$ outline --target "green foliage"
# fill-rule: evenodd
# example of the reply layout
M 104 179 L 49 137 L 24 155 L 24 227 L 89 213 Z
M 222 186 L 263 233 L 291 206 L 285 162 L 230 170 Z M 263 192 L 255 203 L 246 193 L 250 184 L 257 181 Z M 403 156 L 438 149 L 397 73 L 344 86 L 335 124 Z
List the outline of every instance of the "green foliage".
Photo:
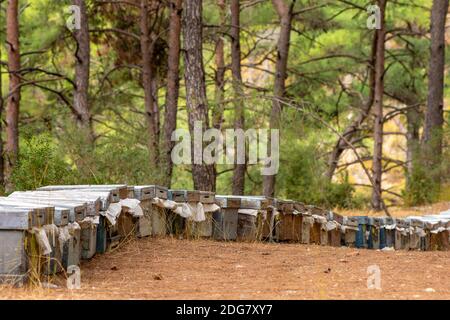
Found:
M 432 203 L 434 201 L 438 200 L 439 193 L 439 189 L 433 181 L 427 169 L 420 165 L 416 165 L 414 170 L 408 177 L 406 188 L 404 192 L 404 197 L 405 205 L 410 206 L 420 205 Z
M 73 181 L 74 173 L 61 156 L 54 140 L 47 134 L 42 134 L 22 141 L 18 164 L 13 173 L 13 179 L 17 190 L 31 190 L 45 185 L 69 183 Z
M 291 146 L 289 153 L 283 153 L 285 156 L 277 182 L 280 187 L 280 195 L 290 199 L 294 199 L 306 203 L 312 203 L 324 206 L 328 208 L 333 208 L 337 207 L 344 208 L 351 208 L 360 206 L 360 202 L 354 199 L 355 188 L 348 182 L 348 176 L 344 177 L 343 181 L 339 183 L 330 182 L 325 176 L 326 164 L 319 157 L 321 151 L 317 146 L 320 133 L 313 140 L 297 144 L 295 147 Z

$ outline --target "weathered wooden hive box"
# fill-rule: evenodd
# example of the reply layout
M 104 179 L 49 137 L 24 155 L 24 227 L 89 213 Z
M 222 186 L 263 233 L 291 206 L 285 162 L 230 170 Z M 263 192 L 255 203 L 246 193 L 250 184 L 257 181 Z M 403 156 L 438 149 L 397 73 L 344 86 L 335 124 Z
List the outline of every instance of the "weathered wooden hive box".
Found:
M 22 285 L 29 279 L 40 281 L 42 276 L 48 269 L 51 259 L 49 255 L 54 249 L 49 242 L 47 230 L 45 228 L 50 225 L 41 225 L 42 220 L 39 216 L 43 214 L 39 209 L 15 208 L 11 206 L 0 206 L 0 282 L 16 285 Z
M 279 218 L 276 225 L 276 238 L 278 241 L 301 242 L 301 234 L 302 216 L 300 212 L 296 210 L 295 206 L 295 202 L 290 200 L 283 200 L 280 204 L 280 210 Z
M 69 194 L 71 193 L 67 191 L 74 191 L 72 190 L 81 191 L 86 191 L 90 193 L 97 192 L 108 192 L 109 198 L 104 200 L 114 203 L 121 201 L 119 199 L 125 199 L 128 193 L 128 185 L 62 185 L 60 186 L 47 186 L 36 189 L 39 191 L 65 191 Z
M 81 228 L 78 223 L 84 220 L 87 214 L 87 204 L 83 201 L 76 201 L 59 194 L 49 194 L 48 192 L 30 191 L 25 192 L 15 192 L 9 196 L 10 198 L 21 199 L 31 202 L 40 203 L 48 205 L 55 205 L 55 225 L 62 225 L 58 222 L 60 219 L 60 214 L 58 209 L 63 208 L 69 210 L 68 217 L 68 225 L 60 228 L 60 232 L 64 232 L 66 240 L 63 245 L 62 260 L 62 265 L 66 270 L 68 266 L 79 265 L 81 257 Z M 98 207 L 100 203 L 98 202 L 93 205 L 94 207 Z
M 266 200 L 265 219 L 263 220 L 262 235 L 262 240 L 266 240 L 271 241 L 278 240 L 280 229 L 280 224 L 282 219 L 281 216 L 282 207 L 283 205 L 281 200 L 274 198 L 270 198 L 266 197 L 265 200 Z
M 326 230 L 326 225 L 327 221 L 328 211 L 323 209 L 316 206 L 306 206 L 307 209 L 310 215 L 314 220 L 314 222 L 311 226 L 310 233 L 310 243 L 318 245 L 328 245 L 328 233 Z
M 328 233 L 328 245 L 331 246 L 335 247 L 339 247 L 342 245 L 342 241 L 341 226 L 342 226 L 344 222 L 344 218 L 343 216 L 338 214 L 331 211 L 330 211 L 327 218 L 328 222 L 327 223 L 326 230 Z
M 44 231 L 46 232 L 49 243 L 51 247 L 51 252 L 43 265 L 41 270 L 43 274 L 55 274 L 62 271 L 62 253 L 60 249 L 58 227 L 67 226 L 69 210 L 62 208 L 56 210 L 54 206 L 48 204 L 36 203 L 31 202 L 24 199 L 19 199 L 0 197 L 0 205 L 20 209 L 33 210 L 44 215 L 44 225 L 41 225 Z M 57 212 L 57 220 L 58 226 L 55 225 L 55 210 Z
M 344 217 L 344 228 L 343 226 L 344 234 L 344 242 L 346 246 L 351 247 L 356 247 L 357 233 L 359 230 L 359 221 L 357 217 Z
M 220 208 L 220 210 L 213 213 L 213 238 L 216 240 L 221 240 L 228 241 L 237 239 L 239 209 L 241 206 L 241 200 L 239 197 L 215 195 L 216 203 Z
M 413 231 L 410 236 L 410 247 L 408 247 L 412 250 L 419 250 L 426 251 L 427 243 L 427 238 L 426 229 L 424 221 L 419 218 L 421 217 L 416 217 L 412 216 L 414 217 L 408 217 L 407 220 L 409 220 L 410 225 L 413 230 Z
M 159 202 L 164 203 L 169 197 L 168 189 L 165 187 L 154 185 L 148 185 L 150 186 L 135 187 L 135 195 L 137 199 L 141 201 L 144 212 L 144 218 L 140 221 L 140 225 L 138 228 L 138 236 L 148 236 L 150 227 L 152 236 L 165 236 L 169 233 L 168 220 L 168 210 L 162 206 L 157 206 L 154 202 L 157 198 Z
M 120 187 L 110 186 L 56 186 L 42 187 L 37 191 L 52 197 L 61 197 L 75 201 L 85 202 L 86 206 L 86 218 L 79 222 L 81 229 L 81 250 L 83 259 L 91 259 L 97 251 L 101 253 L 105 252 L 105 234 L 109 246 L 112 242 L 113 236 L 118 238 L 117 226 L 111 228 L 104 220 L 104 215 L 111 203 L 119 202 L 121 196 L 126 196 L 128 191 L 127 186 L 120 185 Z M 97 246 L 97 239 L 101 242 Z
M 383 249 L 385 246 L 385 241 L 382 245 L 381 236 L 381 232 L 382 228 L 384 225 L 384 218 L 382 217 L 369 217 L 368 222 L 371 227 L 370 229 L 369 240 L 369 249 Z
M 395 250 L 409 250 L 410 229 L 410 225 L 406 219 L 396 218 L 395 221 L 396 221 L 395 242 L 395 247 L 394 245 Z
M 385 246 L 391 248 L 395 248 L 395 234 L 396 222 L 395 218 L 389 217 L 385 217 L 384 220 L 384 225 L 381 231 L 380 235 L 381 239 L 380 241 L 382 244 L 383 240 L 385 242 Z
M 181 235 L 188 237 L 202 237 L 207 238 L 213 236 L 213 212 L 220 208 L 215 203 L 215 195 L 213 192 L 203 191 L 179 190 L 169 190 L 169 199 L 181 205 L 184 212 L 190 211 L 191 215 L 189 218 L 185 219 L 173 212 L 169 226 L 172 234 Z M 205 219 L 200 219 L 203 215 Z
M 264 223 L 267 219 L 266 218 L 267 210 L 269 203 L 274 201 L 263 197 L 240 196 L 241 206 L 238 212 L 238 218 L 237 241 L 258 241 L 262 239 L 263 235 L 263 231 Z
M 432 215 L 428 216 L 424 216 L 423 219 L 425 223 L 426 227 L 428 231 L 429 245 L 429 250 L 437 251 L 435 250 L 444 251 L 448 251 L 450 248 L 449 242 L 448 225 L 449 219 L 443 216 L 439 215 Z

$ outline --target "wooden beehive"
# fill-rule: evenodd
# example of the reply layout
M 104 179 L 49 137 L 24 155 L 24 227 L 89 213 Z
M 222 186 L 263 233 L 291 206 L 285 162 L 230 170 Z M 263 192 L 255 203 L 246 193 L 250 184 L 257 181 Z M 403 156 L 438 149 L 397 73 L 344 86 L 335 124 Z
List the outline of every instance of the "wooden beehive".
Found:
M 298 242 L 301 240 L 302 218 L 301 214 L 297 211 L 295 209 L 293 201 L 281 201 L 281 213 L 277 222 L 276 229 L 276 239 L 279 241 L 289 241 Z
M 238 220 L 238 211 L 241 205 L 241 201 L 239 197 L 216 196 L 216 203 L 221 209 L 213 213 L 213 238 L 216 240 L 236 240 L 237 236 Z
M 356 236 L 358 231 L 359 223 L 357 217 L 344 217 L 344 242 L 347 247 L 356 247 Z
M 302 224 L 301 239 L 301 243 L 306 244 L 310 244 L 311 242 L 311 231 L 312 227 L 314 224 L 314 218 L 310 216 L 311 215 L 305 213 L 305 214 L 302 215 Z
M 338 214 L 331 212 L 330 212 L 328 216 L 328 220 L 336 223 L 336 228 L 328 231 L 328 245 L 335 247 L 340 247 L 342 244 L 342 237 L 341 230 L 340 226 L 342 226 L 344 221 L 344 217 Z
M 238 220 L 237 241 L 260 241 L 265 235 L 269 236 L 271 234 L 270 229 L 265 232 L 266 224 L 268 220 L 267 213 L 269 206 L 276 206 L 276 200 L 263 197 L 255 197 L 241 196 L 241 204 L 238 216 Z M 257 213 L 256 215 L 244 214 L 242 210 L 251 210 Z

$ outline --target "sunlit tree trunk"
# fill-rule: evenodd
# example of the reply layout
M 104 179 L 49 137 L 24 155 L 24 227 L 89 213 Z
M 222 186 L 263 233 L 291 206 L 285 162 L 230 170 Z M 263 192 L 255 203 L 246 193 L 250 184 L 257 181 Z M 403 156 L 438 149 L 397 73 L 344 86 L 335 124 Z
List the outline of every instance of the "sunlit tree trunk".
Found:
M 449 0 L 434 0 L 431 15 L 431 35 L 430 58 L 428 74 L 428 101 L 425 116 L 425 121 L 422 142 L 422 154 L 424 158 L 424 165 L 429 169 L 431 177 L 438 191 L 441 178 L 440 170 L 442 151 L 443 129 L 444 117 L 443 113 L 444 95 L 445 46 L 445 27 L 449 4 Z
M 150 158 L 150 164 L 152 168 L 158 168 L 158 155 L 159 141 L 157 135 L 156 119 L 157 115 L 155 111 L 155 98 L 154 85 L 155 77 L 152 56 L 153 58 L 154 43 L 151 38 L 149 23 L 149 8 L 147 0 L 141 0 L 140 15 L 140 43 L 142 59 L 142 83 L 144 94 L 145 115 L 147 124 L 148 136 L 148 147 Z
M 208 110 L 208 106 L 206 94 L 205 76 L 202 53 L 202 0 L 191 0 L 184 3 L 183 32 L 184 44 L 186 99 L 191 136 L 194 137 L 194 125 L 196 121 L 201 121 L 203 133 L 209 127 Z M 215 170 L 214 165 L 206 165 L 201 160 L 201 155 L 194 157 L 194 145 L 193 147 L 193 156 L 192 173 L 195 189 L 207 191 L 215 191 L 216 183 Z
M 374 145 L 372 171 L 373 177 L 372 204 L 373 209 L 377 211 L 383 210 L 382 191 L 382 174 L 383 168 L 382 164 L 383 148 L 383 126 L 384 122 L 383 107 L 384 85 L 385 61 L 385 13 L 387 0 L 378 0 L 378 5 L 380 8 L 381 29 L 377 30 L 378 35 L 377 44 L 377 52 L 375 68 L 376 77 L 375 78 L 375 88 L 374 107 L 373 112 L 375 117 L 374 126 Z
M 164 184 L 170 188 L 173 169 L 173 164 L 171 158 L 171 153 L 175 143 L 171 141 L 172 132 L 177 128 L 177 118 L 179 91 L 179 78 L 180 50 L 181 16 L 182 14 L 182 0 L 173 0 L 169 2 L 170 10 L 169 36 L 168 43 L 168 60 L 167 83 L 165 102 L 165 111 L 164 126 L 163 130 L 164 134 L 164 139 L 163 144 L 164 152 L 161 154 L 162 158 L 162 163 L 165 167 Z
M 20 56 L 19 27 L 18 4 L 18 0 L 9 0 L 7 5 L 6 18 L 6 34 L 8 61 L 9 81 L 9 92 L 6 104 L 6 127 L 5 164 L 5 188 L 6 192 L 10 192 L 14 190 L 14 185 L 12 179 L 13 171 L 18 159 L 19 147 L 19 130 L 18 125 L 20 101 L 20 88 L 21 82 L 19 72 L 21 67 Z
M 80 128 L 86 136 L 90 144 L 93 144 L 95 138 L 92 125 L 92 118 L 89 105 L 89 89 L 90 67 L 90 42 L 88 16 L 85 0 L 73 0 L 73 4 L 79 7 L 80 11 L 80 30 L 76 29 L 73 31 L 77 46 L 75 57 L 75 83 L 76 85 L 73 100 L 73 109 L 76 113 L 76 120 Z
M 234 128 L 237 130 L 245 128 L 245 119 L 244 115 L 245 105 L 244 93 L 242 80 L 241 67 L 240 29 L 240 7 L 239 0 L 231 0 L 231 28 L 230 32 L 231 36 L 231 51 L 232 61 L 231 65 L 234 96 L 234 109 L 235 113 Z M 233 195 L 244 195 L 245 189 L 245 184 L 246 164 L 236 164 L 233 176 Z

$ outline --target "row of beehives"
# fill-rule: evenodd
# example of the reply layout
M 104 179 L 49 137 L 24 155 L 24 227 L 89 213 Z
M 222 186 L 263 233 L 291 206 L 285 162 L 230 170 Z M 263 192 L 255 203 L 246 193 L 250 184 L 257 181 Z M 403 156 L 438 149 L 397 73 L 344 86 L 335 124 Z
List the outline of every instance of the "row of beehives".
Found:
M 300 203 L 262 197 L 219 196 L 209 192 L 173 190 L 157 186 L 139 186 L 131 187 L 124 185 L 88 186 L 55 186 L 43 187 L 36 191 L 16 192 L 6 198 L 0 198 L 0 280 L 16 283 L 23 283 L 25 279 L 36 279 L 62 271 L 79 264 L 80 259 L 90 259 L 97 253 L 104 253 L 129 237 L 164 236 L 169 234 L 185 237 L 204 237 L 219 240 L 255 241 L 263 240 L 300 242 L 306 244 L 376 248 L 393 247 L 397 249 L 448 250 L 449 242 L 450 213 L 444 213 L 438 216 L 412 217 L 405 219 L 354 217 L 346 217 L 312 206 L 306 206 Z

